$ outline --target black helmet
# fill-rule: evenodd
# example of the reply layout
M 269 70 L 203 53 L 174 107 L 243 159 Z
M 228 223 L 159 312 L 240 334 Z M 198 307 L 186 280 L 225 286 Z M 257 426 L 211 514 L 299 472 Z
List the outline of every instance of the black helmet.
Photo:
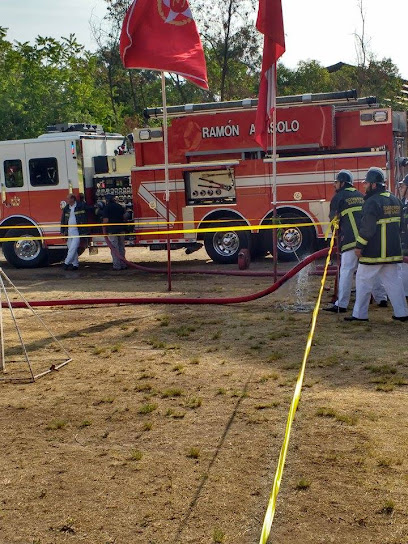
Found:
M 404 178 L 400 183 L 400 184 L 404 184 L 404 185 L 408 186 L 408 173 Z
M 354 177 L 352 173 L 348 170 L 343 169 L 337 174 L 336 179 L 336 181 L 343 183 L 345 183 L 351 186 L 353 186 L 354 181 Z
M 378 186 L 385 186 L 385 174 L 384 172 L 381 168 L 373 167 L 368 170 L 368 171 L 365 178 L 365 182 L 372 184 L 376 184 Z

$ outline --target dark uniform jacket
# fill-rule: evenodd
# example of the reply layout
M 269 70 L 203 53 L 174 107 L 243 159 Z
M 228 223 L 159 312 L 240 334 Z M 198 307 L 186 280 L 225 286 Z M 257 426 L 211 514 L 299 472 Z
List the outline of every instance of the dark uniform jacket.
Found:
M 363 195 L 353 187 L 344 187 L 335 194 L 330 203 L 330 221 L 337 215 L 340 221 L 339 230 L 339 240 L 341 253 L 355 248 L 362 215 L 362 209 L 364 201 Z
M 403 250 L 404 254 L 408 254 L 408 199 L 404 199 L 401 201 L 403 208 L 402 230 L 401 237 Z
M 126 232 L 127 228 L 124 222 L 124 218 L 125 210 L 122 205 L 114 201 L 111 201 L 104 207 L 102 217 L 108 219 L 108 223 L 106 226 L 108 234 L 117 234 Z M 113 225 L 109 225 L 110 222 Z
M 88 234 L 88 227 L 81 227 L 81 225 L 86 225 L 88 221 L 87 220 L 87 214 L 86 203 L 76 201 L 75 215 L 78 228 L 79 234 Z M 69 225 L 70 209 L 69 203 L 64 208 L 62 212 L 61 223 L 61 234 L 65 236 L 68 234 L 68 227 L 64 227 Z
M 400 232 L 402 213 L 402 206 L 399 200 L 393 195 L 382 188 L 369 193 L 364 199 L 361 225 L 356 247 L 362 249 L 362 254 L 359 260 L 361 264 L 373 264 L 396 263 L 403 262 L 400 236 Z

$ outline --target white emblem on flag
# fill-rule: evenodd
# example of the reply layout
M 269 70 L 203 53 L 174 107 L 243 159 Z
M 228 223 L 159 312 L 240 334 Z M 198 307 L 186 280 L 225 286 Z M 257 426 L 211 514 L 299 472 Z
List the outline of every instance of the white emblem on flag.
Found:
M 161 15 L 166 23 L 179 24 L 185 24 L 191 21 L 193 17 L 187 0 L 158 0 L 159 7 L 159 11 Z M 163 9 L 164 5 L 167 9 Z

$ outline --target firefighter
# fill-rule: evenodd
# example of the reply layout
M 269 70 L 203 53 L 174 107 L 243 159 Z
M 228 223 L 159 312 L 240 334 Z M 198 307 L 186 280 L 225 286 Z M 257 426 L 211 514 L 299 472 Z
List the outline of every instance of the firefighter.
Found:
M 406 175 L 403 180 L 400 184 L 399 190 L 399 194 L 403 208 L 403 213 L 402 232 L 401 237 L 402 241 L 403 255 L 408 256 L 408 175 Z M 405 296 L 408 297 L 408 263 L 403 263 L 401 271 L 402 271 L 402 276 L 404 287 Z
M 368 321 L 368 311 L 371 294 L 375 281 L 379 278 L 383 284 L 394 310 L 393 319 L 400 321 L 408 321 L 408 309 L 404 293 L 400 269 L 400 264 L 403 260 L 400 235 L 402 208 L 400 201 L 385 188 L 385 173 L 379 168 L 373 167 L 368 170 L 365 179 L 365 194 L 361 223 L 357 240 L 355 252 L 359 260 L 356 278 L 356 300 L 351 317 L 345 317 L 345 321 Z
M 68 196 L 68 202 L 63 210 L 61 220 L 61 234 L 64 236 L 68 236 L 67 242 L 68 250 L 64 263 L 64 270 L 73 270 L 75 271 L 79 269 L 78 250 L 80 243 L 79 235 L 86 233 L 86 228 L 78 225 L 87 225 L 87 215 L 85 203 L 78 202 L 76 197 L 73 193 Z
M 354 181 L 353 174 L 348 170 L 341 170 L 337 175 L 334 182 L 335 194 L 330 203 L 330 220 L 333 220 L 336 216 L 339 220 L 339 242 L 341 253 L 341 261 L 338 294 L 338 299 L 335 304 L 325 309 L 325 311 L 340 313 L 346 312 L 349 302 L 351 293 L 353 277 L 358 265 L 358 258 L 354 252 L 356 244 L 356 240 L 361 221 L 362 206 L 364 201 L 363 196 L 353 185 Z M 375 285 L 373 295 L 379 306 L 387 306 L 386 296 L 381 285 Z
M 110 247 L 113 264 L 113 270 L 122 270 L 127 268 L 125 261 L 125 252 L 124 237 L 123 235 L 126 231 L 125 221 L 127 217 L 127 213 L 122 205 L 121 205 L 115 201 L 115 196 L 109 193 L 106 197 L 107 204 L 104 208 L 102 214 L 103 218 L 103 222 L 106 226 L 109 240 L 112 247 Z M 112 226 L 108 224 L 112 222 Z

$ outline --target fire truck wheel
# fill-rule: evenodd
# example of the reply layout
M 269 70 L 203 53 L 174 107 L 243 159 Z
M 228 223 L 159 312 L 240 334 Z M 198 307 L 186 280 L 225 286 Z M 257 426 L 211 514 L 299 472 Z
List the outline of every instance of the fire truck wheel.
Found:
M 20 238 L 19 240 L 13 241 L 3 242 L 2 247 L 3 253 L 8 263 L 18 268 L 32 268 L 39 267 L 46 263 L 48 254 L 47 249 L 43 247 L 40 240 L 34 240 L 31 238 L 39 235 L 36 231 L 34 235 L 32 228 L 26 231 L 23 229 L 11 229 L 5 233 L 5 238 Z
M 283 261 L 292 261 L 314 250 L 315 238 L 313 227 L 298 227 L 295 226 L 278 230 L 277 235 L 278 260 Z M 298 223 L 300 218 L 295 218 L 290 214 L 280 214 L 281 221 L 288 223 Z M 306 218 L 304 222 L 309 222 Z
M 204 239 L 204 243 L 206 251 L 210 258 L 215 262 L 222 264 L 230 264 L 237 263 L 239 253 L 241 249 L 250 249 L 250 237 L 248 231 L 232 231 L 209 233 L 205 234 Z
M 295 224 L 300 222 L 299 217 L 289 212 L 279 214 L 280 220 L 286 224 L 290 223 L 294 223 L 294 227 L 289 227 L 277 230 L 277 240 L 278 260 L 283 262 L 288 261 L 292 261 L 314 250 L 316 239 L 313 227 L 296 227 Z M 272 231 L 265 231 L 264 240 L 264 245 L 273 255 L 273 236 Z M 265 224 L 271 223 L 273 219 L 266 219 Z M 302 222 L 310 222 L 305 216 L 304 221 Z

